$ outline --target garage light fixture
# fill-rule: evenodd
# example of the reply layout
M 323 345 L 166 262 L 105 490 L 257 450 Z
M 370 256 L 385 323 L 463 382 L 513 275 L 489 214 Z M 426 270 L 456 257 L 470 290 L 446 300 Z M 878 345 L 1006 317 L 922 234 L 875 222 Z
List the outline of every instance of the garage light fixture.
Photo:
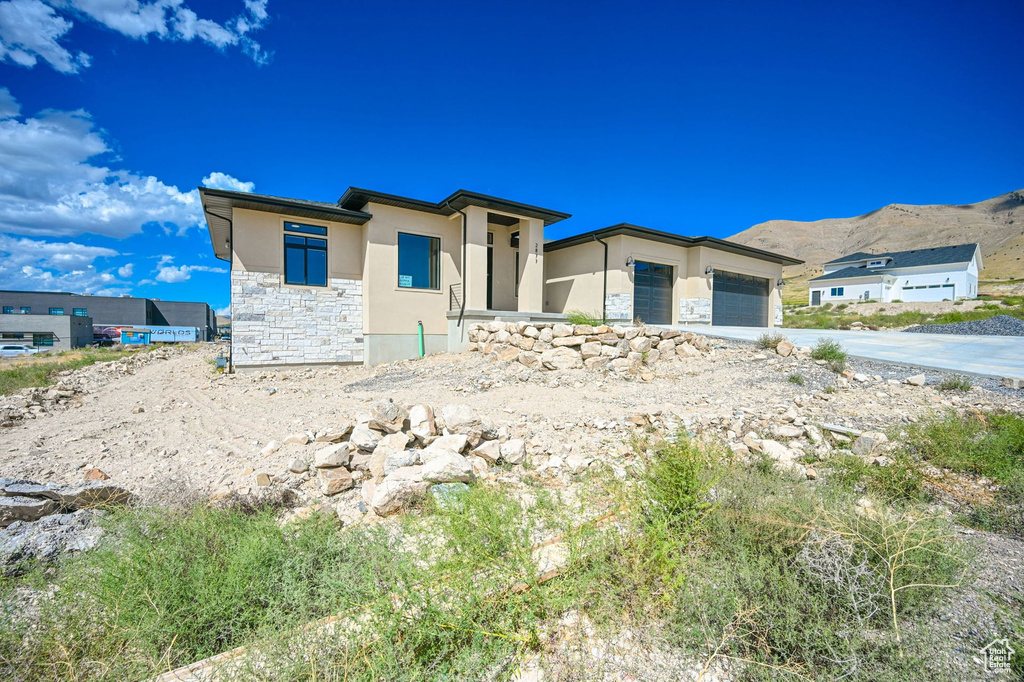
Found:
M 708 266 L 705 271 L 706 276 L 707 275 L 714 275 L 715 271 L 713 267 L 712 266 Z
M 781 287 L 785 286 L 784 280 L 782 279 L 778 279 L 776 285 L 778 285 L 776 286 L 781 288 Z
M 635 260 L 631 255 L 627 257 L 626 262 L 626 266 L 629 267 L 633 267 L 635 264 Z

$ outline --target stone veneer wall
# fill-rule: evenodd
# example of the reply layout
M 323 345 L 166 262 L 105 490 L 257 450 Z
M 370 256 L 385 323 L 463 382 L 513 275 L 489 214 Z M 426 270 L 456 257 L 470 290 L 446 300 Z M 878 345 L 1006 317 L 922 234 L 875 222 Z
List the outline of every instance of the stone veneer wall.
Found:
M 326 288 L 282 286 L 280 273 L 231 271 L 232 344 L 233 364 L 239 366 L 294 364 L 361 363 L 364 359 L 362 284 L 360 280 L 331 278 Z
M 609 321 L 610 320 L 632 321 L 632 294 L 628 293 L 616 293 L 612 294 L 607 294 L 605 300 L 605 313 Z
M 712 318 L 711 299 L 705 298 L 681 298 L 679 304 L 679 315 L 681 324 L 689 323 L 706 324 L 711 324 Z

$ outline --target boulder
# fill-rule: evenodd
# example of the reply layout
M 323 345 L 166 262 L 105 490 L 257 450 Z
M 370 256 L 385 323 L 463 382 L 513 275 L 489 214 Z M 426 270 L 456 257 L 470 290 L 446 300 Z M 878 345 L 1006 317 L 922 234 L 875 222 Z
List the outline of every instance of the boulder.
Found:
M 854 440 L 851 450 L 856 455 L 864 457 L 868 457 L 877 453 L 888 440 L 885 434 L 877 432 L 864 432 Z
M 463 434 L 453 434 L 451 435 L 441 436 L 435 439 L 426 447 L 424 451 L 439 450 L 449 450 L 457 453 L 461 453 L 465 449 L 468 442 L 468 437 Z
M 420 463 L 420 455 L 421 451 L 412 449 L 389 452 L 383 460 L 381 470 L 384 476 L 386 476 L 399 469 L 408 467 L 412 467 Z M 380 478 L 380 475 L 376 469 L 375 462 L 371 461 L 371 472 L 375 478 Z
M 405 433 L 396 433 L 383 437 L 374 449 L 368 464 L 368 468 L 374 478 L 380 478 L 385 475 L 386 463 L 393 455 L 404 452 L 411 438 Z M 406 457 L 399 457 L 392 460 L 392 469 L 408 464 L 398 462 L 404 461 Z
M 775 425 L 772 429 L 773 434 L 777 437 L 784 438 L 799 438 L 803 436 L 805 432 L 804 428 L 790 424 L 781 424 L 779 425 Z
M 45 498 L 16 496 L 5 496 L 0 498 L 0 528 L 5 528 L 16 521 L 33 522 L 58 511 L 60 506 L 55 500 Z
M 584 360 L 584 367 L 589 370 L 599 370 L 605 368 L 610 362 L 611 358 L 603 356 L 599 357 L 591 357 Z
M 349 439 L 349 442 L 353 444 L 357 449 L 365 451 L 372 452 L 381 440 L 381 435 L 370 429 L 367 424 L 359 424 L 354 427 Z
M 496 356 L 498 360 L 505 362 L 509 362 L 517 360 L 521 350 L 514 346 L 507 346 L 497 351 Z
M 670 339 L 663 339 L 657 344 L 656 348 L 661 354 L 666 355 L 674 352 L 675 344 L 674 340 Z
M 500 444 L 496 441 L 485 441 L 472 451 L 473 455 L 480 457 L 492 463 L 495 463 L 499 461 L 501 457 Z
M 418 481 L 407 472 L 396 471 L 375 485 L 369 505 L 375 513 L 381 516 L 388 516 L 401 510 L 409 504 L 416 496 L 425 492 L 427 486 L 422 481 Z
M 926 376 L 923 374 L 918 374 L 906 378 L 905 383 L 909 385 L 916 386 L 920 387 L 926 385 Z
M 536 368 L 541 364 L 540 356 L 537 353 L 524 351 L 519 354 L 518 358 L 518 362 L 526 367 L 531 369 Z
M 91 468 L 86 470 L 83 477 L 85 481 L 96 481 L 109 480 L 110 477 L 104 472 L 97 468 Z
M 521 439 L 511 439 L 501 444 L 499 450 L 501 458 L 505 461 L 511 464 L 520 464 L 525 460 L 526 452 L 525 441 Z
M 782 341 L 776 346 L 775 350 L 778 355 L 783 357 L 787 357 L 791 355 L 795 349 L 795 345 L 788 341 Z
M 602 352 L 603 345 L 598 341 L 596 341 L 583 343 L 580 347 L 581 357 L 585 360 L 600 356 Z
M 652 342 L 650 337 L 644 336 L 637 336 L 630 341 L 630 348 L 632 352 L 639 353 L 644 353 L 650 351 L 652 347 Z
M 261 455 L 265 456 L 269 456 L 277 452 L 284 445 L 279 441 L 275 440 L 271 440 L 261 451 Z
M 677 344 L 675 349 L 676 355 L 683 358 L 691 358 L 700 357 L 701 355 L 700 351 L 688 342 Z
M 445 427 L 449 432 L 456 433 L 467 433 L 474 429 L 479 429 L 481 425 L 480 419 L 476 412 L 467 405 L 461 404 L 450 404 L 442 407 L 441 414 Z
M 409 416 L 406 410 L 389 399 L 376 401 L 371 407 L 368 425 L 370 429 L 384 433 L 396 433 L 401 430 L 405 421 Z
M 582 346 L 586 341 L 586 337 L 582 336 L 569 336 L 565 337 L 557 337 L 553 339 L 552 346 L 557 347 L 569 347 Z
M 762 440 L 760 443 L 760 449 L 765 455 L 779 462 L 787 463 L 795 460 L 797 455 L 791 449 L 776 441 L 772 440 Z
M 307 472 L 309 469 L 309 465 L 305 460 L 298 458 L 293 458 L 288 466 L 288 470 L 293 473 L 299 474 Z
M 350 489 L 354 486 L 354 480 L 350 472 L 343 468 L 336 468 L 334 469 L 327 469 L 319 471 L 319 476 L 321 491 L 326 495 L 335 495 L 344 491 Z
M 552 338 L 570 337 L 573 333 L 573 328 L 565 324 L 557 323 L 552 327 Z
M 423 404 L 412 405 L 409 411 L 409 415 L 410 433 L 422 444 L 432 437 L 437 433 L 433 412 L 429 405 Z
M 541 364 L 546 368 L 552 370 L 573 369 L 582 367 L 582 359 L 580 354 L 570 348 L 563 347 L 559 348 L 554 348 L 544 351 L 540 357 Z
M 309 434 L 304 433 L 294 433 L 287 436 L 284 440 L 284 444 L 293 444 L 304 445 L 310 442 Z
M 452 451 L 438 450 L 423 467 L 422 474 L 423 480 L 433 483 L 468 482 L 474 478 L 472 464 L 463 456 Z
M 350 461 L 353 447 L 351 443 L 347 442 L 343 442 L 322 448 L 315 453 L 314 458 L 314 466 L 319 469 L 322 468 L 328 468 L 343 467 L 348 465 Z
M 341 442 L 351 432 L 354 426 L 352 422 L 343 422 L 335 426 L 328 427 L 315 435 L 314 442 L 320 442 L 334 443 Z

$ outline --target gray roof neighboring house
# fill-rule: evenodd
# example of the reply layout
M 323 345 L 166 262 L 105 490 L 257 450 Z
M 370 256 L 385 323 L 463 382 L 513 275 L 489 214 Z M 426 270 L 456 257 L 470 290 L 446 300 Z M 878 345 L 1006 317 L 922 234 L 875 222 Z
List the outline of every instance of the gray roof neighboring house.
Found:
M 843 263 L 877 259 L 891 259 L 891 263 L 885 264 L 884 269 L 890 269 L 970 262 L 978 248 L 978 243 L 971 243 L 958 245 L 920 249 L 899 252 L 877 253 L 856 252 L 825 263 L 825 265 L 835 265 Z
M 894 271 L 917 267 L 969 263 L 980 247 L 977 243 L 941 247 L 875 254 L 858 252 L 827 263 L 824 265 L 835 265 L 847 262 L 859 262 L 880 259 L 887 259 L 885 265 L 867 269 L 866 265 L 850 266 L 809 280 L 809 282 L 887 275 L 892 275 Z

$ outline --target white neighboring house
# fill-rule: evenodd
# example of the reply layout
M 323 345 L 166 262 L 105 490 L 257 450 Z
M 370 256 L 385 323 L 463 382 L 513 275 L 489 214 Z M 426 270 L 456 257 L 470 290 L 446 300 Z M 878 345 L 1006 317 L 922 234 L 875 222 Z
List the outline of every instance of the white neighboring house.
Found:
M 864 300 L 887 302 L 898 300 L 909 302 L 953 300 L 978 297 L 978 272 L 983 266 L 979 244 L 974 243 L 960 245 L 878 254 L 860 252 L 848 255 L 824 264 L 824 274 L 809 281 L 809 305 L 821 305 L 825 303 Z

